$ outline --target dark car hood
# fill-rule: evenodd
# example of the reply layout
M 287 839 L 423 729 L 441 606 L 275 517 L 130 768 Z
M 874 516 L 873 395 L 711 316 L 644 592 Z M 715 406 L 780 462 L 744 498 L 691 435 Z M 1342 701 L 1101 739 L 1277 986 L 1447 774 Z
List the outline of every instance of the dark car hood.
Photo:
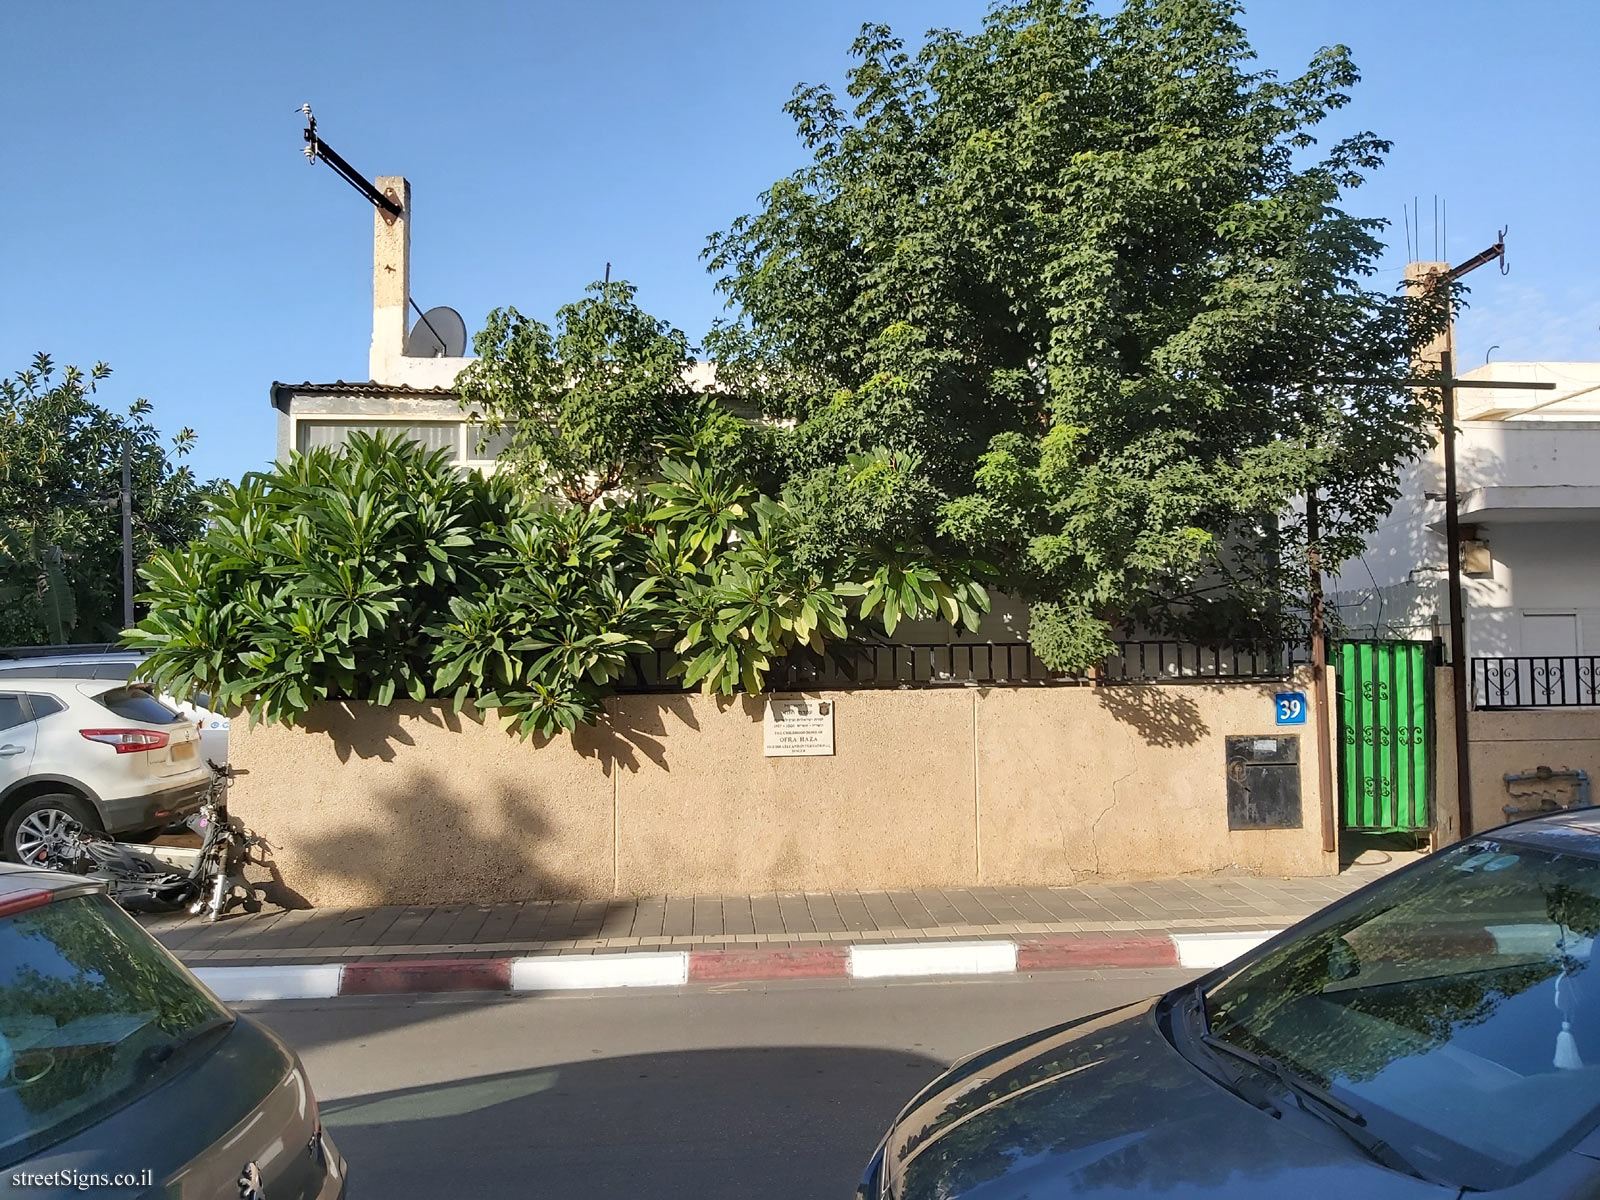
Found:
M 1182 1057 L 1157 1027 L 1154 1002 L 1144 1002 L 1003 1045 L 959 1064 L 912 1101 L 887 1138 L 883 1157 L 895 1200 L 1040 1200 L 1044 1197 L 1286 1197 L 1349 1196 L 1396 1198 L 1453 1196 L 1457 1192 L 1384 1169 L 1315 1119 L 1294 1111 L 1277 1120 L 1227 1091 Z
M 70 1171 L 82 1176 L 150 1172 L 154 1184 L 146 1191 L 131 1187 L 122 1192 L 131 1198 L 160 1197 L 164 1200 L 201 1200 L 240 1195 L 238 1179 L 247 1162 L 258 1162 L 270 1200 L 294 1200 L 318 1194 L 324 1170 L 308 1150 L 315 1127 L 312 1104 L 293 1055 L 275 1036 L 245 1016 L 238 1016 L 230 1031 L 173 1078 L 74 1137 L 16 1165 L 12 1170 L 43 1174 Z

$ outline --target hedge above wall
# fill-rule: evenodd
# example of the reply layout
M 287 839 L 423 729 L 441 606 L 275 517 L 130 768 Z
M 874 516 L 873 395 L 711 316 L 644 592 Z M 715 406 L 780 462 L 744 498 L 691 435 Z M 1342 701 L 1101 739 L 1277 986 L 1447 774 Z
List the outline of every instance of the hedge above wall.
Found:
M 586 509 L 557 504 L 507 476 L 457 472 L 445 452 L 428 453 L 410 440 L 361 434 L 342 451 L 315 449 L 223 489 L 209 508 L 207 533 L 184 549 L 157 554 L 142 570 L 148 614 L 123 640 L 148 654 L 149 680 L 174 696 L 207 693 L 212 707 L 242 709 L 255 721 L 292 724 L 318 702 L 444 699 L 493 711 L 525 737 L 595 722 L 632 654 L 665 647 L 674 654 L 673 674 L 707 692 L 760 691 L 770 666 L 797 646 L 819 651 L 872 625 L 891 635 L 901 619 L 939 618 L 974 629 L 989 605 L 978 564 L 942 558 L 925 546 L 881 550 L 847 546 L 828 562 L 797 562 L 798 521 L 788 498 L 763 496 L 739 473 L 696 452 L 692 440 L 664 449 L 658 476 L 638 496 Z M 871 471 L 871 455 L 840 471 Z

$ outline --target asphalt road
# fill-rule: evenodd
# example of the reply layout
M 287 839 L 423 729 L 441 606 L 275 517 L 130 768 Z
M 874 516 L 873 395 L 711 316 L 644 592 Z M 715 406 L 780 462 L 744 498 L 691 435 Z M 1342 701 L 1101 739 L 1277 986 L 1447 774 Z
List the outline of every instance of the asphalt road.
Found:
M 1185 972 L 1128 970 L 941 982 L 791 984 L 493 999 L 385 998 L 255 1006 L 250 1010 L 301 1052 L 330 1130 L 351 1163 L 353 1194 L 396 1200 L 457 1196 L 585 1200 L 705 1200 L 712 1197 L 814 1200 L 849 1196 L 885 1125 L 917 1089 L 958 1057 L 1024 1032 L 1167 990 L 1190 976 Z

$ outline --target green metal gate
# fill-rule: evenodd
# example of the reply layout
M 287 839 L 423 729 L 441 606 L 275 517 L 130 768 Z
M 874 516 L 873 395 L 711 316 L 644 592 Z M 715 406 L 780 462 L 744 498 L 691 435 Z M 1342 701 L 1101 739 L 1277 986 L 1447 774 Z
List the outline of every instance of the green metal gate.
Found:
M 1338 698 L 1339 780 L 1343 828 L 1354 830 L 1386 832 L 1425 829 L 1431 826 L 1433 700 L 1429 642 L 1372 641 L 1339 643 L 1334 649 Z

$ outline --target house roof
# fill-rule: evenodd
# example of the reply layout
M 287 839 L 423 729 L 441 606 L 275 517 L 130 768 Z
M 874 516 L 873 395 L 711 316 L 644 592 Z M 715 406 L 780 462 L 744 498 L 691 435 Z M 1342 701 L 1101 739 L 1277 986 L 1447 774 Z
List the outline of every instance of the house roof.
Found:
M 454 397 L 457 393 L 452 388 L 421 388 L 405 385 L 380 383 L 373 381 L 336 381 L 332 383 L 290 383 L 274 381 L 270 390 L 270 401 L 273 407 L 287 413 L 290 395 L 337 395 Z

